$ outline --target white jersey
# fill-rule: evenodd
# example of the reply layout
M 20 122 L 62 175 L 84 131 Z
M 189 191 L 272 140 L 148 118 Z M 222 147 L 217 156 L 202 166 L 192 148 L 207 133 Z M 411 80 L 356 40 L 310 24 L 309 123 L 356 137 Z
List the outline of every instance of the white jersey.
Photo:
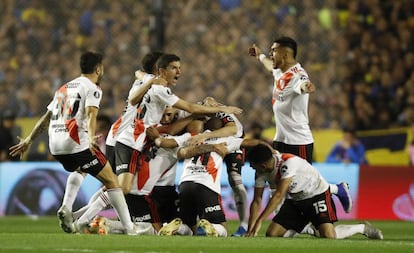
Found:
M 305 160 L 292 154 L 283 153 L 281 154 L 274 154 L 275 159 L 277 159 L 274 170 L 271 172 L 265 173 L 256 171 L 255 180 L 255 187 L 260 188 L 264 188 L 267 182 L 269 184 L 270 188 L 275 189 L 279 180 L 286 178 L 293 178 L 288 188 L 287 197 L 294 200 L 301 200 L 308 199 L 324 192 L 329 188 L 329 184 L 314 167 Z
M 115 146 L 116 140 L 119 134 L 129 127 L 133 122 L 138 104 L 134 105 L 130 104 L 129 99 L 127 99 L 125 108 L 120 117 L 112 124 L 107 137 L 106 141 L 106 145 L 111 146 Z M 145 74 L 142 80 L 135 80 L 129 92 L 128 98 L 145 83 L 149 80 L 155 76 L 151 74 Z
M 88 136 L 86 108 L 91 106 L 99 108 L 100 101 L 102 97 L 102 91 L 100 87 L 85 77 L 81 76 L 63 85 L 56 91 L 53 99 L 47 107 L 48 110 L 52 112 L 48 133 L 49 133 L 49 146 L 51 154 L 55 155 L 70 154 L 81 152 L 89 148 L 89 138 Z
M 223 122 L 223 126 L 224 125 L 230 122 L 234 122 L 236 126 L 237 130 L 237 131 L 233 136 L 233 137 L 242 138 L 244 137 L 244 131 L 243 126 L 241 123 L 234 114 L 228 114 L 221 112 L 217 112 L 215 115 L 215 117 L 219 118 Z M 233 152 L 236 153 L 242 154 L 244 152 L 240 149 L 236 150 Z
M 165 106 L 172 106 L 180 99 L 171 92 L 170 88 L 160 85 L 153 85 L 147 92 L 144 96 L 140 104 L 137 108 L 133 124 L 130 124 L 130 126 L 118 136 L 117 141 L 135 149 L 141 152 L 146 142 L 146 138 L 145 129 L 151 126 L 158 124 L 160 121 L 164 112 Z
M 177 142 L 178 146 L 177 148 L 170 148 L 166 149 L 162 148 L 157 149 L 154 157 L 149 161 L 148 166 L 141 166 L 137 173 L 134 175 L 134 179 L 132 188 L 130 193 L 137 195 L 149 195 L 156 184 L 160 178 L 164 177 L 166 173 L 171 173 L 170 171 L 175 169 L 177 161 L 177 152 L 179 147 L 183 146 L 185 142 L 191 137 L 191 134 L 187 133 L 180 136 L 165 136 L 165 138 L 173 138 Z M 175 171 L 174 173 L 174 180 L 175 178 Z
M 306 145 L 314 142 L 312 134 L 310 129 L 308 117 L 308 112 L 309 94 L 301 92 L 301 85 L 306 82 L 309 82 L 309 78 L 306 72 L 298 62 L 284 73 L 279 69 L 273 69 L 274 83 L 272 101 L 274 114 L 276 125 L 276 133 L 274 139 L 276 141 L 291 145 Z
M 180 181 L 180 184 L 186 181 L 190 181 L 201 184 L 209 188 L 215 192 L 219 194 L 221 193 L 221 177 L 223 165 L 223 158 L 215 152 L 211 152 L 209 153 L 205 153 L 195 157 L 189 158 L 184 160 L 183 165 L 183 169 Z M 216 144 L 225 142 L 227 145 L 227 149 L 229 153 L 238 149 L 240 149 L 240 146 L 243 141 L 243 138 L 227 137 L 223 137 L 221 138 L 211 138 L 206 140 L 204 144 Z

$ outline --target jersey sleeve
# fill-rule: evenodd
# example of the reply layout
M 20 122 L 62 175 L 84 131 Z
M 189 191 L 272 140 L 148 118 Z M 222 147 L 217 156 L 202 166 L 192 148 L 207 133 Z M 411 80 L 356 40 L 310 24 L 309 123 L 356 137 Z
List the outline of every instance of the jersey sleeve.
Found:
M 235 120 L 231 114 L 227 114 L 222 112 L 217 112 L 215 116 L 221 120 L 223 124 L 224 125 L 225 125 L 230 122 L 235 122 Z
M 160 101 L 169 106 L 173 106 L 179 99 L 175 94 L 174 95 L 170 89 L 170 88 L 159 85 L 154 85 L 156 86 L 152 86 L 152 88 L 156 87 L 155 88 L 154 90 L 156 95 Z
M 177 136 L 169 136 L 169 138 L 171 138 L 175 140 L 177 142 L 178 146 L 179 147 L 180 147 L 184 146 L 186 141 L 190 138 L 191 138 L 191 134 L 189 133 L 184 133 L 184 134 Z
M 294 75 L 294 80 L 292 80 L 292 83 L 296 84 L 295 85 L 293 88 L 294 92 L 299 93 L 297 94 L 302 94 L 301 86 L 305 83 L 310 82 L 310 80 L 307 73 L 304 71 L 302 70 L 300 71 Z
M 240 149 L 242 147 L 240 147 L 243 141 L 243 138 L 239 138 L 230 136 L 231 137 L 225 137 L 227 138 L 226 142 L 227 146 L 227 149 L 229 153 Z
M 296 169 L 295 168 L 299 165 L 295 165 L 295 161 L 292 159 L 288 159 L 290 160 L 285 161 L 281 166 L 279 170 L 280 170 L 281 179 L 288 178 L 289 178 L 293 177 L 296 173 Z
M 85 103 L 85 107 L 87 107 L 91 106 L 99 108 L 100 103 L 102 96 L 102 91 L 99 87 L 94 84 L 92 85 L 88 85 L 87 87 Z

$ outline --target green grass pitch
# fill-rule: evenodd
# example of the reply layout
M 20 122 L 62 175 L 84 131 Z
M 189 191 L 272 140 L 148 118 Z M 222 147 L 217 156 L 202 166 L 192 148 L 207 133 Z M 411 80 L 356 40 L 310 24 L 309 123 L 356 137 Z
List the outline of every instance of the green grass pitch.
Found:
M 370 240 L 361 235 L 342 240 L 332 240 L 315 238 L 305 235 L 295 238 L 264 238 L 264 230 L 268 225 L 263 223 L 263 228 L 259 236 L 255 238 L 237 238 L 233 237 L 223 238 L 192 237 L 176 236 L 170 237 L 111 235 L 104 236 L 67 234 L 61 231 L 56 217 L 42 217 L 38 218 L 22 217 L 11 217 L 0 217 L 0 253 L 16 252 L 20 253 L 43 252 L 69 252 L 125 253 L 141 252 L 154 253 L 246 253 L 282 252 L 289 253 L 303 252 L 310 253 L 314 252 L 319 253 L 354 253 L 358 252 L 367 253 L 414 252 L 414 222 L 371 221 L 371 223 L 381 229 L 384 235 L 384 241 Z M 235 231 L 237 227 L 237 222 L 229 220 L 228 225 L 230 233 Z M 342 223 L 347 224 L 358 223 L 358 221 L 347 221 Z

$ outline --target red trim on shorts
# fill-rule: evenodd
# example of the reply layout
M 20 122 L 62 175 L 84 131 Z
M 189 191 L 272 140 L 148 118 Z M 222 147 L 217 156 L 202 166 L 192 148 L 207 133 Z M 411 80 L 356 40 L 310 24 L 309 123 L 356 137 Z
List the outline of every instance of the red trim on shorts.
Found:
M 141 190 L 144 186 L 145 184 L 148 180 L 150 176 L 150 173 L 149 162 L 146 161 L 146 157 L 145 155 L 141 155 L 139 159 L 139 166 L 137 178 L 137 186 L 138 190 Z
M 106 165 L 107 159 L 100 149 L 96 149 L 98 148 L 94 149 L 95 155 L 100 163 L 101 164 L 104 166 Z
M 147 202 L 150 209 L 152 221 L 154 223 L 161 223 L 161 219 L 159 214 L 158 209 L 155 204 L 152 200 L 150 196 L 147 195 L 144 197 L 146 201 Z
M 336 221 L 337 219 L 336 213 L 334 209 L 332 207 L 333 204 L 332 203 L 331 192 L 330 194 L 329 187 L 327 191 L 325 191 L 325 197 L 327 204 L 327 209 L 328 215 L 331 221 Z
M 304 159 L 305 160 L 307 160 L 307 158 L 306 145 L 300 145 L 299 148 L 299 153 L 300 157 Z
M 218 195 L 218 201 L 222 211 L 224 212 L 225 208 L 224 210 L 222 203 L 222 198 L 220 194 L 216 194 Z
M 138 160 L 140 156 L 140 152 L 134 149 L 131 155 L 130 160 L 129 167 L 129 171 L 131 174 L 135 174 L 138 166 Z

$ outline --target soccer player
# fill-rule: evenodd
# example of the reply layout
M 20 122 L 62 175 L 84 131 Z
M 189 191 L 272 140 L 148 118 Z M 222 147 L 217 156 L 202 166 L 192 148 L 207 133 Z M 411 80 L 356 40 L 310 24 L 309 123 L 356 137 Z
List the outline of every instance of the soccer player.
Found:
M 382 232 L 369 224 L 349 225 L 347 226 L 343 225 L 334 227 L 333 223 L 337 221 L 335 205 L 332 200 L 329 185 L 319 172 L 309 163 L 305 160 L 292 154 L 284 153 L 280 153 L 268 145 L 260 144 L 251 149 L 247 155 L 247 159 L 256 171 L 254 197 L 250 207 L 249 226 L 247 236 L 257 236 L 263 221 L 281 205 L 279 210 L 272 220 L 266 232 L 266 236 L 275 237 L 284 237 L 289 229 L 300 233 L 310 221 L 317 230 L 321 238 L 335 238 L 339 239 L 348 237 L 358 233 L 363 234 L 370 239 L 383 239 Z M 264 210 L 260 212 L 263 191 L 266 184 L 274 191 Z
M 240 149 L 241 145 L 248 145 L 251 141 L 230 136 L 228 137 L 212 138 L 206 139 L 203 145 L 187 146 L 180 148 L 178 152 L 179 158 L 185 158 L 183 165 L 183 170 L 180 181 L 179 188 L 179 218 L 175 219 L 160 229 L 159 235 L 193 235 L 198 234 L 197 227 L 197 218 L 200 219 L 198 224 L 207 236 L 227 236 L 227 232 L 225 215 L 221 206 L 221 199 L 220 195 L 221 191 L 221 172 L 223 164 L 223 157 L 228 153 Z M 213 117 L 206 122 L 205 127 L 207 131 L 219 129 L 223 126 L 221 119 Z M 199 147 L 203 147 L 206 151 L 201 155 L 196 155 L 193 150 Z M 163 146 L 166 140 L 160 138 L 156 140 L 157 145 Z M 197 127 L 202 129 L 204 127 Z
M 32 141 L 42 133 L 47 127 L 49 134 L 49 145 L 50 151 L 56 160 L 62 164 L 65 170 L 70 172 L 79 171 L 90 174 L 102 182 L 107 190 L 108 197 L 108 201 L 115 209 L 122 223 L 128 234 L 135 234 L 134 230 L 134 226 L 130 219 L 130 216 L 123 193 L 119 186 L 117 178 L 103 153 L 97 147 L 97 138 L 95 134 L 96 128 L 96 120 L 98 113 L 100 101 L 102 97 L 102 91 L 99 85 L 104 73 L 104 67 L 102 63 L 103 55 L 93 52 L 84 52 L 80 58 L 80 62 L 81 76 L 63 85 L 56 91 L 53 99 L 47 108 L 46 112 L 39 120 L 34 127 L 29 135 L 24 139 L 20 139 L 20 143 L 10 148 L 10 155 L 15 156 L 21 154 L 27 151 Z M 75 232 L 76 229 L 71 221 L 72 217 L 69 215 L 64 218 L 70 220 L 64 223 L 71 225 L 63 229 L 68 232 Z
M 232 189 L 240 224 L 236 232 L 231 235 L 233 236 L 243 236 L 247 231 L 248 220 L 247 211 L 247 192 L 242 181 L 241 171 L 244 163 L 245 152 L 244 149 L 238 149 L 228 154 L 223 158 L 226 165 L 229 183 Z M 240 138 L 244 138 L 244 133 L 243 126 L 234 114 L 217 113 L 212 116 L 220 119 L 223 123 L 223 127 L 220 128 L 213 131 L 207 131 L 193 136 L 189 142 L 193 144 L 198 144 L 209 138 L 216 137 L 221 137 L 232 136 Z M 203 101 L 203 105 L 214 106 L 220 106 L 221 104 L 211 97 L 206 97 Z
M 267 70 L 272 72 L 274 79 L 272 98 L 273 109 L 276 127 L 276 131 L 272 146 L 280 152 L 294 154 L 312 163 L 313 153 L 313 138 L 309 123 L 308 110 L 309 98 L 309 94 L 315 92 L 315 86 L 310 80 L 306 71 L 296 59 L 297 51 L 297 44 L 295 40 L 289 37 L 279 37 L 273 43 L 270 49 L 269 58 L 261 52 L 260 48 L 253 44 L 249 50 L 249 54 L 256 57 L 263 65 Z M 337 195 L 345 211 L 348 213 L 352 210 L 352 201 L 347 184 L 343 182 L 336 184 L 330 184 L 331 192 Z
M 144 72 L 135 81 L 130 89 L 125 108 L 121 115 L 111 126 L 106 139 L 106 156 L 115 174 L 115 159 L 114 146 L 117 135 L 128 127 L 133 122 L 137 105 L 136 105 L 142 98 L 146 91 L 150 88 L 154 81 L 158 83 L 162 81 L 161 79 L 156 79 L 153 74 L 148 74 Z M 80 209 L 72 213 L 72 207 L 86 173 L 71 172 L 68 177 L 62 204 L 57 213 L 63 230 L 71 225 L 65 223 L 71 221 L 70 216 L 78 222 L 79 226 L 82 226 L 88 223 L 90 219 L 94 217 L 94 211 L 91 211 L 89 215 L 83 216 L 94 201 L 100 198 L 100 201 L 95 203 L 96 206 L 98 203 L 109 206 L 108 198 L 104 187 L 97 191 L 90 199 L 88 204 Z M 153 52 L 145 55 L 142 60 L 142 64 L 144 71 L 148 71 L 152 73 L 156 72 L 155 64 L 157 60 L 162 54 L 161 52 Z M 102 207 L 95 207 L 97 211 Z M 83 218 L 78 220 L 81 216 Z
M 145 177 L 146 171 L 139 169 L 140 166 L 145 165 L 146 161 L 142 159 L 141 153 L 148 147 L 148 143 L 145 130 L 149 127 L 159 123 L 166 106 L 170 106 L 192 113 L 198 113 L 202 114 L 219 112 L 232 113 L 240 113 L 242 109 L 230 106 L 211 107 L 190 103 L 181 99 L 171 92 L 170 87 L 175 86 L 181 74 L 181 62 L 178 56 L 171 54 L 164 54 L 157 60 L 158 72 L 159 76 L 167 82 L 159 85 L 154 85 L 147 91 L 137 109 L 134 123 L 118 136 L 115 148 L 116 158 L 116 168 L 119 180 L 125 194 L 131 190 L 132 182 L 135 173 L 138 173 L 138 177 Z

